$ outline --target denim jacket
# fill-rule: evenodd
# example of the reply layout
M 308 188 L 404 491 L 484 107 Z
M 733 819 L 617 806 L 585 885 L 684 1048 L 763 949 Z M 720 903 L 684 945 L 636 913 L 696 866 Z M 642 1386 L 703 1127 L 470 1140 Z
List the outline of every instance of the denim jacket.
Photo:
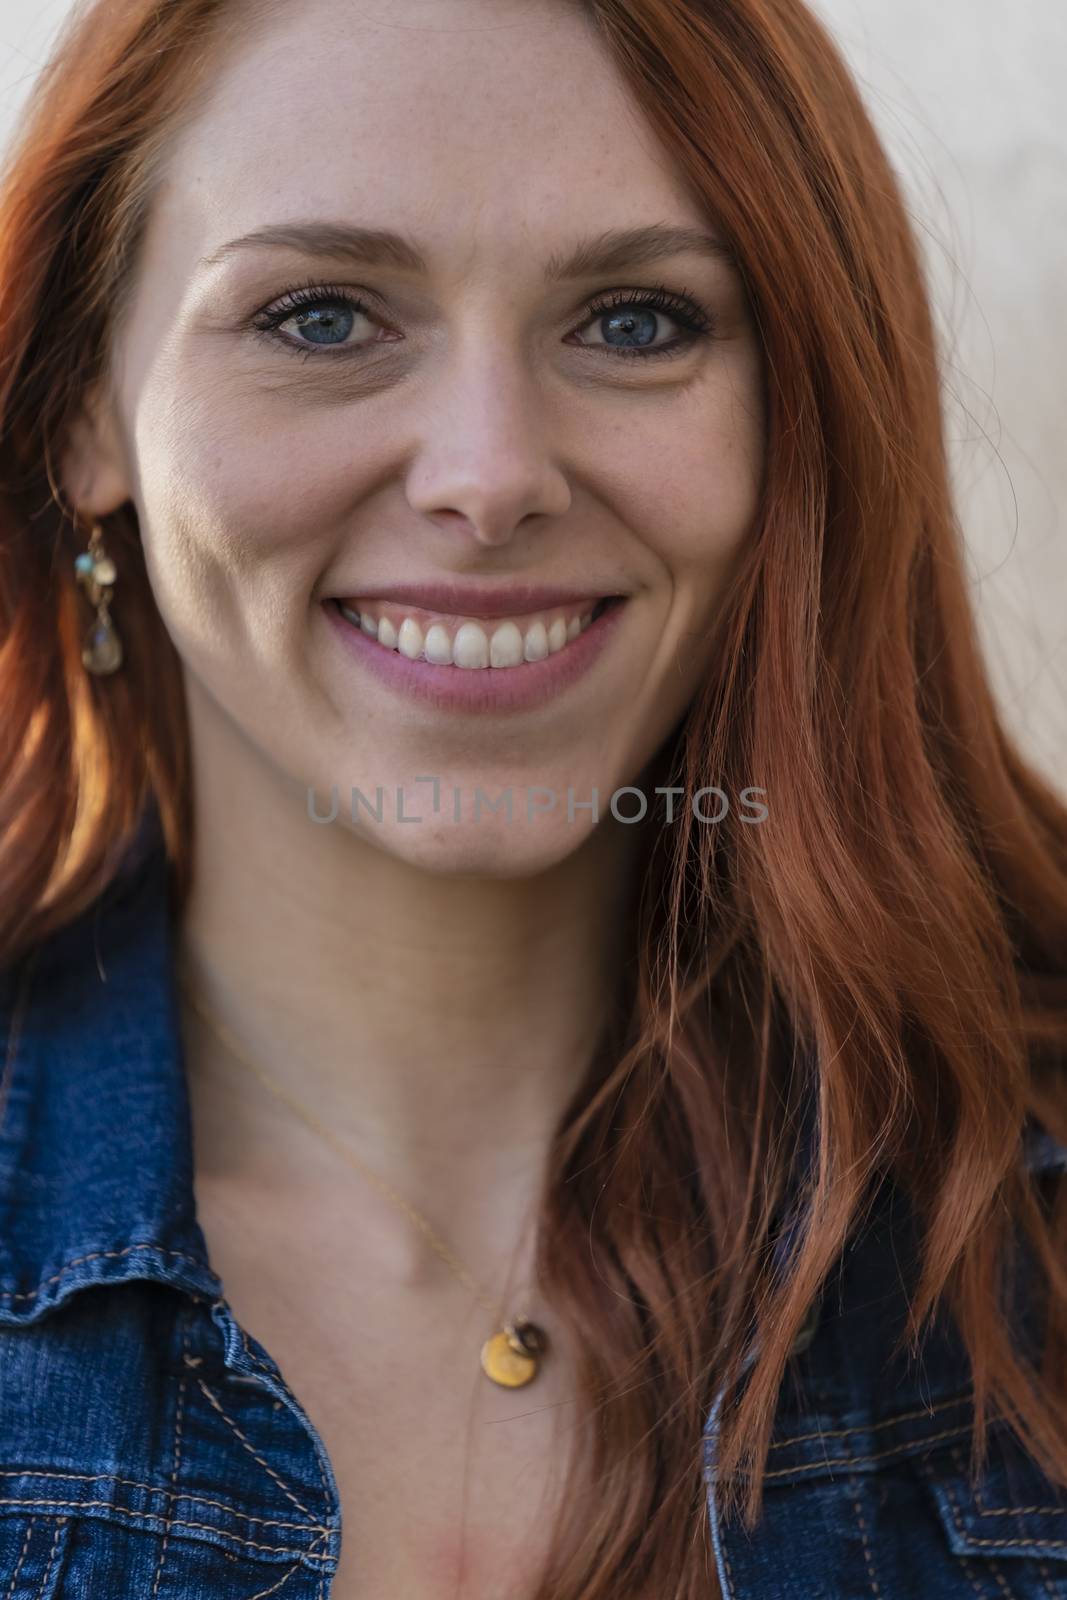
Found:
M 0 977 L 0 1026 L 6 1049 L 0 1096 L 0 1600 L 261 1600 L 327 1600 L 342 1540 L 338 1487 L 322 1441 L 270 1353 L 236 1321 L 209 1261 L 193 1197 L 191 1126 L 181 1050 L 167 881 L 157 827 L 151 824 L 97 904 Z M 969 1376 L 963 1349 L 942 1323 L 927 1337 L 919 1363 L 889 1357 L 903 1317 L 913 1234 L 907 1213 L 889 1198 L 851 1241 L 793 1349 L 775 1417 L 761 1516 L 753 1531 L 719 1517 L 715 1489 L 720 1389 L 702 1438 L 709 1511 L 719 1581 L 726 1600 L 948 1600 L 1067 1600 L 1067 1495 L 1042 1475 L 1001 1424 L 993 1424 L 986 1468 L 977 1485 L 968 1480 Z M 1032 1127 L 1026 1161 L 1037 1173 L 1067 1166 L 1067 1150 Z M 1035 1321 L 1023 1284 L 1020 1327 Z

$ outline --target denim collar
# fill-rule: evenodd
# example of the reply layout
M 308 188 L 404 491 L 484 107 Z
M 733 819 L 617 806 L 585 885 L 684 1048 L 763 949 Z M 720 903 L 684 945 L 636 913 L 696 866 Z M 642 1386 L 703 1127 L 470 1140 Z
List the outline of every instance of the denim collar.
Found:
M 107 889 L 80 917 L 44 940 L 27 959 L 0 975 L 0 1033 L 4 1062 L 0 1090 L 0 1325 L 30 1324 L 84 1287 L 146 1278 L 215 1300 L 223 1288 L 211 1266 L 194 1207 L 190 1110 L 185 1080 L 174 977 L 169 875 L 155 806 L 145 812 L 135 839 Z
M 33 1322 L 82 1287 L 147 1278 L 215 1301 L 224 1290 L 212 1267 L 195 1211 L 190 1110 L 181 1045 L 170 878 L 157 808 L 150 804 L 112 882 L 83 915 L 45 940 L 29 959 L 0 974 L 0 1037 L 5 1047 L 0 1090 L 0 1326 Z M 1067 1150 L 1036 1125 L 1027 1128 L 1025 1163 L 1035 1171 L 1067 1167 Z M 779 1233 L 774 1255 L 784 1268 L 796 1244 L 800 1218 L 796 1215 Z M 814 1088 L 805 1115 L 801 1152 L 813 1160 L 817 1130 Z M 29 984 L 20 1004 L 23 975 Z

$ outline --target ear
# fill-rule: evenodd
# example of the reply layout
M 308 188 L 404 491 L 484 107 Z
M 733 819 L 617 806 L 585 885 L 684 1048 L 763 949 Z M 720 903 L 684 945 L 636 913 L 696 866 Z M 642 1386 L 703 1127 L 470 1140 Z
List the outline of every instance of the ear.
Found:
M 132 487 L 121 433 L 113 407 L 100 388 L 87 393 L 78 412 L 69 427 L 60 458 L 59 471 L 60 484 L 66 502 L 74 511 L 89 517 L 103 516 L 115 510 L 131 498 Z

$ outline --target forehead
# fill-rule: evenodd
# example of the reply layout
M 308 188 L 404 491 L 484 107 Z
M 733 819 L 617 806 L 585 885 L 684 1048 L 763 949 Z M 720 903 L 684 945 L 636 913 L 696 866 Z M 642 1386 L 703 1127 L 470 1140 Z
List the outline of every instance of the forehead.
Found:
M 575 234 L 666 220 L 698 226 L 704 221 L 582 11 L 564 0 L 372 0 L 299 0 L 301 5 L 235 21 L 212 69 L 206 94 L 167 155 L 158 202 L 200 257 L 231 237 L 268 223 L 312 216 L 370 218 L 379 226 L 417 234 L 432 248 L 433 264 L 458 265 L 494 249 L 546 256 L 569 243 Z

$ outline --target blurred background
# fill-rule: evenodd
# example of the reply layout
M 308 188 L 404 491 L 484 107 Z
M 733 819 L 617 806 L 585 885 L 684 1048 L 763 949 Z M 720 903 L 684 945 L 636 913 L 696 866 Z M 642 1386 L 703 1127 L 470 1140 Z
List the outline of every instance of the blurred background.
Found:
M 992 674 L 1010 726 L 1033 759 L 1067 792 L 1067 100 L 1067 7 L 1058 0 L 1032 0 L 1023 8 L 988 0 L 814 0 L 814 10 L 829 25 L 849 61 L 904 184 L 925 254 L 944 358 L 944 412 L 960 517 L 967 534 L 971 582 Z M 0 0 L 0 145 L 4 145 L 69 4 L 69 0 Z

